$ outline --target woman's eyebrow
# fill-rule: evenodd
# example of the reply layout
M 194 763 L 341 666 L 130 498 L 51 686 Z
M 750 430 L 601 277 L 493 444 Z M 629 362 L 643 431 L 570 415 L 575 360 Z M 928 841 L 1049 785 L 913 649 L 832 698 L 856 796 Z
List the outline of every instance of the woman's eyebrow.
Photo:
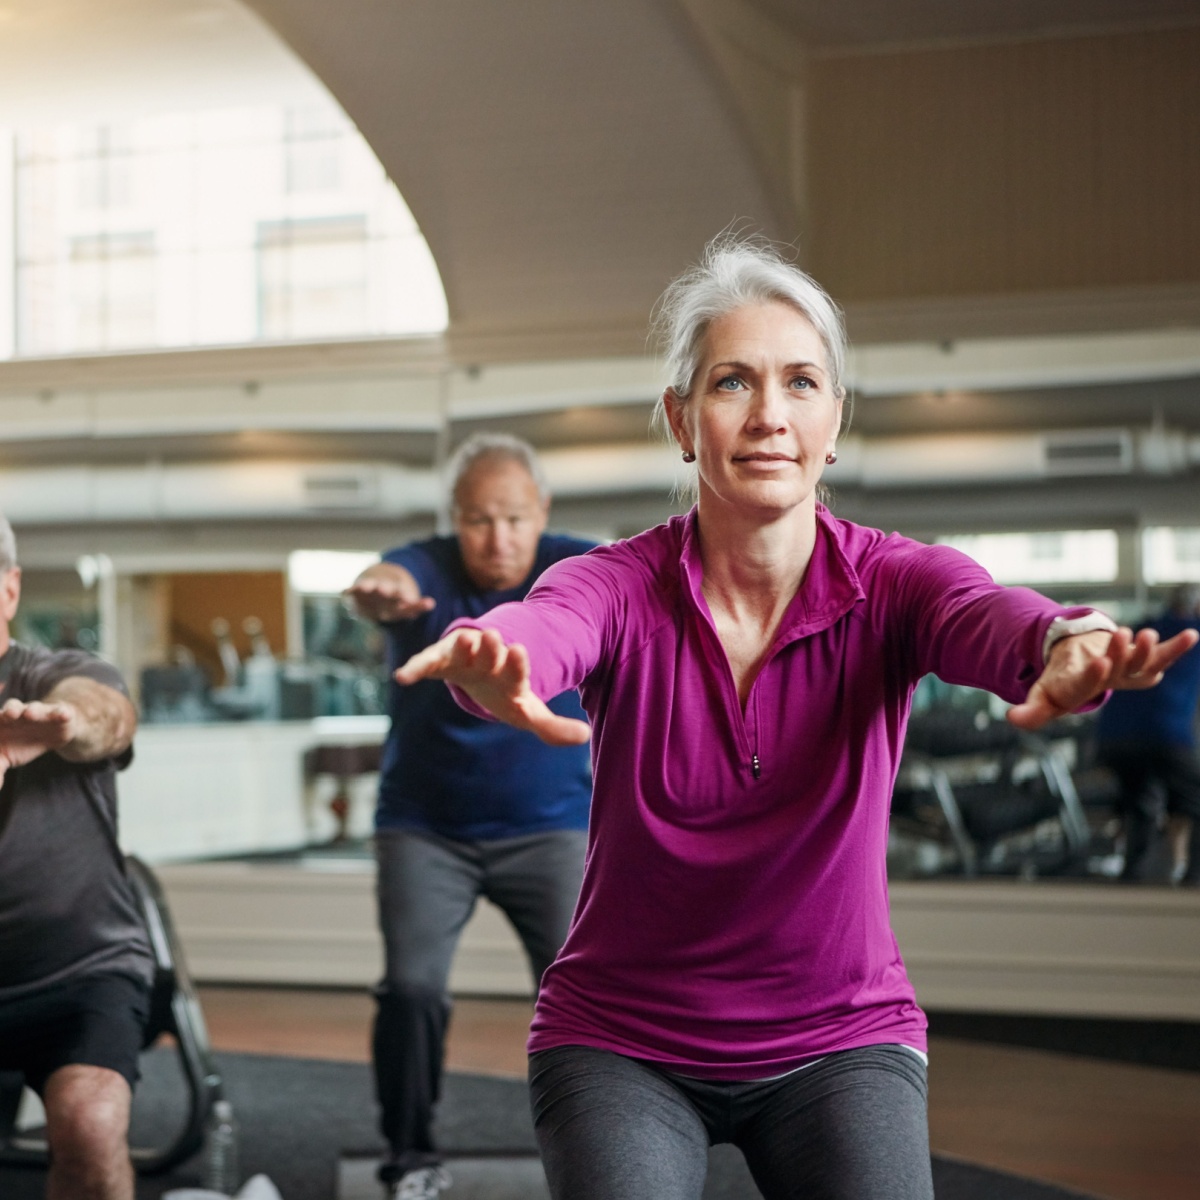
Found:
M 720 371 L 735 371 L 751 373 L 756 373 L 759 368 L 747 363 L 735 360 L 727 360 L 714 363 L 708 369 L 708 374 Z M 818 362 L 802 360 L 784 364 L 780 369 L 785 372 L 801 370 L 805 371 L 826 373 L 828 369 Z

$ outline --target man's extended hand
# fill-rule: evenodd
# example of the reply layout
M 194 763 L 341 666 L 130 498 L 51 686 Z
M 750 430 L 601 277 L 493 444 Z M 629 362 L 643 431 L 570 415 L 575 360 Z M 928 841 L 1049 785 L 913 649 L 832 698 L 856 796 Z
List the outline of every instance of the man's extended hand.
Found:
M 38 701 L 27 703 L 11 698 L 0 707 L 0 784 L 9 769 L 27 764 L 47 752 L 65 747 L 78 736 L 80 716 L 74 705 L 62 702 L 48 703 Z
M 586 722 L 557 715 L 531 690 L 528 653 L 520 644 L 506 645 L 496 630 L 458 629 L 412 657 L 393 674 L 397 683 L 407 685 L 426 679 L 440 679 L 459 687 L 473 700 L 501 721 L 534 734 L 547 744 L 564 746 L 584 744 L 590 737 L 590 729 Z
M 396 564 L 380 563 L 365 570 L 343 594 L 353 601 L 360 615 L 378 622 L 387 623 L 412 619 L 432 610 L 436 605 L 432 598 L 422 596 L 419 586 L 410 572 Z
M 1123 627 L 1114 632 L 1098 631 L 1065 637 L 1054 644 L 1044 671 L 1030 689 L 1025 701 L 1009 710 L 1008 721 L 1021 728 L 1035 730 L 1053 720 L 1079 708 L 1105 690 L 1139 690 L 1154 687 L 1161 681 L 1163 674 L 1176 660 L 1200 641 L 1200 634 L 1195 630 L 1186 630 L 1161 643 L 1155 630 L 1143 629 L 1135 635 L 1129 628 Z

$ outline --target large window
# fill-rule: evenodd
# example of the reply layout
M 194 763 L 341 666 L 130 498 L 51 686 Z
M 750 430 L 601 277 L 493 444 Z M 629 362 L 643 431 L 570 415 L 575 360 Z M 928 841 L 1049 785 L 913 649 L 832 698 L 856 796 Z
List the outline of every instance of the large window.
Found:
M 351 335 L 361 330 L 367 321 L 369 304 L 370 260 L 367 226 L 362 217 L 352 217 L 263 222 L 259 231 L 260 329 L 263 339 L 280 340 L 336 334 Z
M 969 555 L 986 568 L 998 582 L 1009 584 L 1043 584 L 1110 583 L 1117 579 L 1118 567 L 1118 545 L 1115 530 L 1086 530 L 1080 531 L 981 534 L 950 536 L 938 539 L 941 544 L 951 545 Z
M 1143 532 L 1143 575 L 1149 584 L 1170 584 L 1188 582 L 1200 582 L 1200 527 L 1150 527 Z
M 365 142 L 333 104 L 305 109 L 262 108 L 167 115 L 119 124 L 0 131 L 0 217 L 0 271 L 7 265 L 14 276 L 0 311 L 0 356 L 44 356 L 86 352 L 438 332 L 447 325 L 444 293 L 428 247 L 402 199 Z

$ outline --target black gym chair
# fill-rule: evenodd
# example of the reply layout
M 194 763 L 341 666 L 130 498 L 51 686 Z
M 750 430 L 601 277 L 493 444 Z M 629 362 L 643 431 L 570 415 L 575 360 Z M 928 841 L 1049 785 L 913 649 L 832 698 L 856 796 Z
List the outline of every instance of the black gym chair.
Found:
M 222 1097 L 222 1081 L 212 1056 L 203 1016 L 161 886 L 151 870 L 135 856 L 125 858 L 127 871 L 145 921 L 156 967 L 144 1047 L 149 1050 L 165 1033 L 176 1042 L 186 1093 L 186 1115 L 182 1128 L 163 1145 L 130 1147 L 136 1171 L 147 1176 L 164 1173 L 195 1154 L 202 1146 L 206 1121 L 214 1103 Z M 0 1072 L 0 1164 L 45 1165 L 48 1149 L 42 1129 L 20 1131 L 14 1128 L 23 1090 L 22 1075 Z

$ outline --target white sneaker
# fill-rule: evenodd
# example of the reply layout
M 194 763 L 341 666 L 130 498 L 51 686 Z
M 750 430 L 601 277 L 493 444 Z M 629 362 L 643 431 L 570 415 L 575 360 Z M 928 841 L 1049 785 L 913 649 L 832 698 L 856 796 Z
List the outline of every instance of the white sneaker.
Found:
M 436 1200 L 440 1193 L 451 1185 L 451 1177 L 445 1169 L 440 1167 L 427 1167 L 407 1172 L 391 1186 L 391 1190 L 388 1194 L 391 1200 Z

